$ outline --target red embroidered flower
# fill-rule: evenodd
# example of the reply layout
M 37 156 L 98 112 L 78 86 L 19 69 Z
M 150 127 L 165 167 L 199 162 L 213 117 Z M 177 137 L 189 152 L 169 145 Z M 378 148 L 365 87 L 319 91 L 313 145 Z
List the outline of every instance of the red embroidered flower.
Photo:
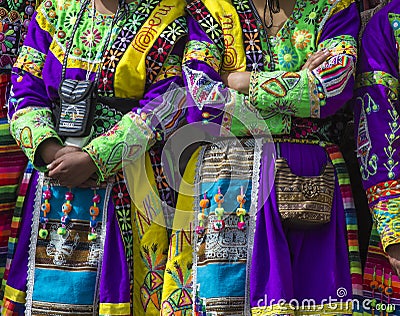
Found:
M 251 31 L 254 31 L 257 27 L 256 21 L 253 15 L 254 14 L 242 13 L 239 15 L 241 21 L 244 22 L 244 26 L 243 24 L 244 29 Z
M 131 202 L 131 200 L 125 183 L 123 182 L 117 182 L 113 187 L 112 192 L 112 196 L 115 206 L 129 206 Z
M 165 40 L 160 37 L 157 41 L 156 43 L 153 47 L 149 55 L 152 59 L 158 61 L 162 63 L 165 61 L 165 58 L 168 54 L 170 47 L 171 49 L 171 44 L 167 43 Z
M 98 85 L 99 90 L 104 91 L 108 91 L 112 90 L 112 85 L 113 79 L 112 81 L 113 74 L 111 71 L 103 70 L 101 72 L 101 77 L 99 81 L 99 87 Z

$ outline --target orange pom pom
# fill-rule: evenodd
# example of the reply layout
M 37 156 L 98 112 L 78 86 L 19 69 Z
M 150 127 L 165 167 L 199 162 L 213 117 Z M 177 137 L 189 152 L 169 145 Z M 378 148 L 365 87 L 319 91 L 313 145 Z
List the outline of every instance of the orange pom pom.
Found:
M 244 195 L 238 195 L 237 198 L 238 203 L 243 204 L 246 202 L 246 199 Z
M 214 195 L 214 199 L 216 203 L 223 203 L 224 201 L 224 196 L 220 193 L 218 193 Z
M 98 216 L 99 214 L 99 208 L 95 206 L 91 206 L 89 210 L 90 215 L 93 216 Z
M 202 199 L 199 204 L 202 209 L 203 209 L 207 208 L 209 204 L 209 200 L 207 199 Z

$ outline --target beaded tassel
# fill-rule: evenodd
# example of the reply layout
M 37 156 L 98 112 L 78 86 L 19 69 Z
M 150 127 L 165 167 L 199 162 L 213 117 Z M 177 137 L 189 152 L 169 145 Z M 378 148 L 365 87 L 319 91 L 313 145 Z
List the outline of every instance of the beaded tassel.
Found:
M 66 202 L 62 204 L 62 211 L 64 215 L 61 218 L 61 227 L 58 228 L 57 233 L 62 236 L 64 236 L 66 233 L 66 227 L 69 223 L 70 222 L 70 218 L 68 214 L 72 211 L 72 207 L 71 201 L 73 200 L 74 196 L 71 190 L 65 194 L 65 198 Z
M 374 308 L 375 308 L 377 303 L 375 297 L 374 298 L 375 292 L 375 290 L 377 290 L 379 286 L 378 280 L 377 282 L 376 279 L 376 266 L 374 266 L 373 279 L 370 283 L 370 285 L 372 292 L 371 309 L 371 315 L 374 316 Z
M 101 199 L 100 195 L 96 193 L 96 190 L 94 190 L 94 195 L 92 199 L 93 205 L 90 207 L 89 212 L 91 217 L 90 222 L 90 231 L 88 235 L 88 239 L 89 241 L 93 241 L 97 239 L 97 234 L 96 232 L 97 222 L 96 218 L 99 214 L 99 208 L 96 204 L 100 203 Z
M 215 213 L 218 219 L 214 222 L 213 227 L 215 231 L 220 231 L 225 227 L 225 223 L 223 219 L 222 220 L 224 213 L 224 208 L 220 206 L 224 201 L 224 197 L 221 193 L 220 186 L 218 189 L 218 193 L 214 195 L 214 199 L 218 206 L 215 210 Z
M 389 276 L 388 285 L 389 286 L 385 287 L 385 294 L 386 294 L 388 298 L 387 299 L 388 306 L 386 308 L 386 316 L 390 315 L 388 314 L 394 311 L 391 305 L 390 307 L 390 301 L 392 293 L 393 295 L 392 280 L 392 272 L 390 272 Z
M 208 208 L 209 204 L 209 199 L 208 201 L 207 196 L 205 192 L 203 198 L 199 203 L 200 207 L 202 210 L 202 212 L 198 214 L 198 218 L 199 224 L 196 228 L 196 233 L 200 235 L 204 234 L 205 230 L 205 227 L 204 222 L 206 219 L 205 209 Z
M 44 200 L 44 204 L 43 202 L 41 206 L 41 211 L 43 212 L 43 216 L 40 217 L 40 223 L 42 224 L 42 228 L 39 231 L 39 237 L 43 239 L 46 239 L 48 235 L 49 234 L 47 229 L 46 228 L 46 224 L 48 223 L 48 219 L 47 215 L 50 211 L 51 210 L 51 206 L 49 200 L 51 199 L 52 195 L 50 188 L 50 185 L 48 185 L 46 190 L 44 190 L 42 195 Z
M 239 221 L 237 225 L 239 230 L 243 230 L 242 231 L 246 229 L 246 224 L 244 220 L 244 216 L 248 213 L 247 212 L 243 207 L 246 201 L 246 198 L 244 194 L 243 193 L 243 185 L 241 188 L 241 194 L 237 196 L 237 200 L 240 205 L 238 209 L 237 207 L 236 214 L 239 218 Z

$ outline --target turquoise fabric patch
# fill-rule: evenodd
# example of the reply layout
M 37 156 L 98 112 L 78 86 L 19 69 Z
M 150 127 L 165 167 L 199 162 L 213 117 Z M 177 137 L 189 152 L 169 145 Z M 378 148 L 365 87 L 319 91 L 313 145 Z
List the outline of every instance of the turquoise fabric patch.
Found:
M 92 305 L 94 298 L 93 293 L 95 293 L 96 278 L 97 274 L 96 272 L 68 272 L 60 270 L 55 270 L 36 268 L 35 271 L 35 285 L 33 293 L 33 300 L 52 303 L 59 303 L 85 305 Z
M 245 296 L 245 286 L 244 286 L 246 279 L 246 264 L 242 263 L 229 263 L 225 264 L 221 263 L 222 264 L 209 264 L 206 266 L 197 267 L 197 283 L 200 287 L 199 292 L 199 296 L 202 298 L 231 297 L 241 297 Z M 212 276 L 212 281 L 208 276 Z

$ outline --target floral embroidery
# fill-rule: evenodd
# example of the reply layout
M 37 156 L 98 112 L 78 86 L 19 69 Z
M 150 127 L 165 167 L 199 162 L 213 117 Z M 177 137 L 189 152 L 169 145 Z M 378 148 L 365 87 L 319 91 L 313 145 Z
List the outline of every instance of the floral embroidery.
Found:
M 246 50 L 261 50 L 260 39 L 259 40 L 258 34 L 250 33 L 245 33 L 245 38 L 244 43 L 246 46 Z
M 36 1 L 29 0 L 27 1 L 2 1 L 0 11 L 0 68 L 5 69 L 11 69 L 26 36 L 27 28 L 31 18 L 35 11 Z
M 179 39 L 187 33 L 186 21 L 184 17 L 180 17 L 172 23 L 165 29 L 157 40 L 156 40 L 148 54 L 146 60 L 146 69 L 147 73 L 146 84 L 147 86 L 159 80 L 164 77 L 167 73 L 165 72 L 167 68 L 171 70 L 171 67 L 164 65 L 172 48 Z M 168 73 L 171 75 L 175 72 L 171 71 Z M 164 76 L 160 73 L 163 72 Z
M 149 15 L 157 5 L 158 1 L 153 0 L 151 1 L 144 1 L 139 4 L 131 18 L 128 19 L 124 27 L 119 32 L 113 44 L 111 49 L 106 52 L 104 66 L 101 71 L 99 89 L 103 95 L 110 97 L 114 97 L 114 84 L 116 67 L 127 49 L 134 39 L 139 29 L 146 21 Z
M 125 206 L 130 206 L 130 197 L 125 183 L 123 182 L 118 182 L 120 183 L 115 184 L 112 190 L 112 195 L 114 203 L 118 209 L 119 208 Z
M 295 32 L 292 37 L 292 44 L 296 46 L 295 47 L 299 49 L 303 49 L 306 48 L 312 37 L 312 35 L 306 30 L 299 30 Z
M 82 36 L 80 38 L 85 46 L 91 47 L 89 46 L 93 45 L 91 46 L 97 46 L 97 44 L 99 44 L 102 37 L 98 29 L 94 29 L 92 32 L 89 28 L 88 30 L 84 31 Z
M 198 22 L 205 33 L 209 35 L 218 48 L 221 53 L 224 51 L 224 46 L 223 35 L 221 27 L 208 10 L 200 0 L 195 0 L 189 4 L 187 8 L 189 12 Z
M 167 59 L 163 65 L 154 82 L 157 82 L 164 79 L 171 77 L 177 76 L 181 76 L 181 63 L 182 65 L 181 57 L 177 55 L 169 55 Z
M 292 48 L 285 46 L 279 51 L 278 56 L 279 63 L 283 66 L 281 67 L 285 69 L 288 70 L 296 69 L 295 68 L 297 65 L 298 61 L 298 57 L 296 53 Z
M 78 15 L 78 11 L 69 11 L 66 16 L 65 23 L 64 21 L 64 26 L 66 29 L 73 28 L 76 23 Z
M 108 51 L 110 51 L 110 58 L 107 59 L 104 63 L 104 67 L 116 69 L 118 61 L 122 58 L 123 54 L 124 54 L 123 51 L 117 50 L 112 48 Z
M 18 28 L 15 30 L 12 24 L 11 25 L 3 22 L 0 22 L 0 44 L 1 52 L 4 54 L 10 51 L 11 48 L 15 45 L 17 41 L 17 37 L 16 30 L 18 30 Z M 15 51 L 14 49 L 14 53 L 17 53 L 16 49 Z
M 131 199 L 129 195 L 124 177 L 122 172 L 118 172 L 115 178 L 115 182 L 112 189 L 111 195 L 115 208 L 116 215 L 121 232 L 123 240 L 125 253 L 127 260 L 130 278 L 131 285 L 131 291 L 133 291 L 133 246 L 132 223 L 131 216 L 132 212 L 131 207 Z
M 248 71 L 259 71 L 263 70 L 264 66 L 264 59 L 262 55 L 269 56 L 268 52 L 263 51 L 259 29 L 261 29 L 257 22 L 254 13 L 253 13 L 247 0 L 245 1 L 233 1 L 233 5 L 237 8 L 237 10 L 241 23 L 243 30 L 243 36 L 244 40 L 246 57 L 247 61 L 247 67 L 246 67 Z
M 318 14 L 317 9 L 312 10 L 310 13 L 309 13 L 307 17 L 304 18 L 304 21 L 305 23 L 315 25 L 317 22 Z

